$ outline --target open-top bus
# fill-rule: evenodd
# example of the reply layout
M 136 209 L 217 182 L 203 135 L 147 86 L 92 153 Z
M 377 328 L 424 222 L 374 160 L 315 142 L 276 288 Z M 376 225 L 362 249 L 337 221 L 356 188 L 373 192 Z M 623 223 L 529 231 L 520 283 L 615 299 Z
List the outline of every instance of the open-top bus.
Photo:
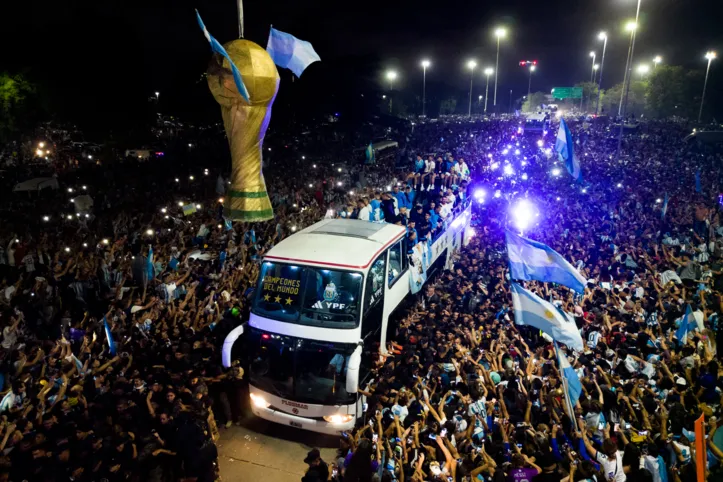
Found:
M 387 340 L 394 329 L 389 318 L 411 291 L 411 270 L 420 268 L 410 265 L 405 227 L 391 224 L 336 219 L 321 221 L 285 239 L 270 250 L 263 260 L 248 324 L 232 332 L 224 346 L 224 365 L 230 364 L 230 350 L 239 333 L 244 332 L 244 354 L 248 361 L 249 389 L 253 414 L 264 419 L 303 429 L 332 434 L 352 428 L 363 412 L 364 397 L 356 392 L 369 379 L 373 354 L 385 351 Z M 451 254 L 468 241 L 471 214 L 468 208 L 456 210 L 448 219 L 447 228 L 428 248 L 428 270 L 450 263 Z

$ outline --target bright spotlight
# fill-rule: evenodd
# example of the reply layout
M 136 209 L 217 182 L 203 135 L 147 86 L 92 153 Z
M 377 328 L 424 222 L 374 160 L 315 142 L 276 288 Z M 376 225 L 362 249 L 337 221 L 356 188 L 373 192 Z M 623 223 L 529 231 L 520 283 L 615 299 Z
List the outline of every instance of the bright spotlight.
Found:
M 520 199 L 512 209 L 511 213 L 514 219 L 514 223 L 517 228 L 522 231 L 528 227 L 535 216 L 534 207 L 527 199 Z
M 553 168 L 551 172 L 553 176 L 557 177 L 560 176 L 561 172 L 562 171 L 558 168 Z
M 541 139 L 537 141 L 537 146 L 540 148 L 542 148 L 544 144 L 543 139 L 542 141 Z
M 501 196 L 502 195 L 500 190 L 496 190 L 498 191 L 495 191 L 494 197 L 496 198 L 500 198 Z
M 528 178 L 528 177 L 527 173 L 523 173 L 521 176 L 522 181 L 523 180 L 527 180 Z
M 484 198 L 486 195 L 486 193 L 484 189 L 478 189 L 474 191 L 473 197 L 476 199 Z
M 504 174 L 508 176 L 509 176 L 514 174 L 514 170 L 511 165 L 507 164 L 506 164 L 503 169 Z

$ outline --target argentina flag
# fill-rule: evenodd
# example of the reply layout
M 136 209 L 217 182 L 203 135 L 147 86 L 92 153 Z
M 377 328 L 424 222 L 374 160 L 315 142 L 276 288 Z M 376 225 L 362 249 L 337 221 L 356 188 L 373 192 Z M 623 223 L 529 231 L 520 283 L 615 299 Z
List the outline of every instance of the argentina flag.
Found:
M 301 40 L 290 34 L 271 28 L 267 44 L 267 52 L 273 60 L 276 65 L 283 68 L 287 68 L 293 72 L 299 78 L 303 72 L 310 64 L 321 60 L 310 42 Z
M 582 338 L 573 319 L 560 311 L 550 303 L 539 297 L 516 283 L 511 282 L 511 291 L 516 325 L 532 326 L 540 330 L 559 342 L 564 343 L 573 350 L 583 351 L 583 345 Z
M 106 316 L 103 319 L 104 326 L 104 330 L 106 335 L 107 342 L 109 346 L 109 351 L 111 355 L 116 356 L 116 345 L 109 325 Z
M 559 159 L 563 162 L 566 168 L 575 181 L 582 183 L 583 179 L 582 178 L 580 166 L 578 158 L 574 155 L 574 143 L 569 129 L 565 121 L 561 117 L 555 145 L 555 150 L 558 154 Z
M 213 51 L 218 54 L 224 57 L 229 63 L 237 90 L 247 103 L 249 101 L 249 93 L 242 79 L 240 72 L 224 48 L 214 37 L 210 35 L 203 22 L 198 11 L 196 9 L 197 21 L 204 35 L 210 44 Z
M 506 230 L 506 240 L 511 278 L 521 280 L 533 280 L 545 282 L 552 282 L 566 286 L 583 295 L 587 280 L 567 261 L 558 253 L 544 244 L 520 236 L 509 230 Z
M 559 350 L 557 343 L 555 343 L 555 347 L 558 360 L 559 369 L 563 377 L 563 381 L 565 382 L 565 386 L 572 407 L 574 407 L 579 399 L 582 392 L 582 386 L 578 375 L 574 369 L 573 369 L 564 353 Z

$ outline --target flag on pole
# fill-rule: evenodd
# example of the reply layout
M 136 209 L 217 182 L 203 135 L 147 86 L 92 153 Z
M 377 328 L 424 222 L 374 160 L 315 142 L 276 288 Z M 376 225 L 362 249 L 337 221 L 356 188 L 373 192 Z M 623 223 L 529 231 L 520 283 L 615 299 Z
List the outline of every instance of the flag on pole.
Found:
M 681 345 L 687 343 L 687 335 L 690 331 L 694 331 L 697 327 L 697 324 L 693 315 L 692 310 L 690 305 L 688 303 L 685 314 L 681 320 L 678 328 L 676 331 L 675 336 Z
M 665 218 L 667 212 L 669 199 L 668 194 L 666 191 L 664 198 L 663 204 L 661 212 L 661 220 Z
M 573 319 L 548 302 L 514 282 L 511 282 L 511 291 L 516 324 L 532 326 L 541 330 L 556 340 L 565 344 L 571 348 L 580 351 L 584 350 L 582 338 Z
M 237 0 L 238 23 L 239 29 L 239 38 L 244 38 L 244 19 L 243 0 Z
M 111 330 L 106 317 L 103 318 L 104 328 L 105 332 L 110 354 L 114 356 L 116 355 L 116 347 Z
M 701 179 L 700 174 L 700 169 L 698 169 L 695 174 L 695 189 L 697 193 L 701 193 L 702 191 Z
M 204 34 L 204 35 L 211 45 L 212 51 L 224 57 L 229 63 L 237 90 L 247 103 L 249 101 L 249 93 L 242 79 L 240 72 L 224 48 L 214 37 L 210 35 L 203 22 L 197 9 L 196 11 L 197 19 L 198 23 Z
M 277 66 L 290 69 L 299 78 L 303 72 L 310 64 L 321 60 L 310 42 L 301 40 L 290 34 L 271 28 L 266 50 Z
M 575 181 L 582 183 L 583 179 L 578 158 L 574 154 L 574 145 L 570 131 L 565 121 L 561 117 L 555 145 L 555 150 L 558 154 L 559 160 L 564 163 L 566 168 Z
M 566 356 L 559 349 L 556 341 L 555 343 L 555 347 L 558 360 L 559 368 L 564 383 L 563 384 L 566 390 L 567 396 L 572 410 L 578 401 L 582 392 L 582 386 L 576 371 L 571 366 Z M 575 413 L 573 409 L 571 413 Z
M 371 141 L 365 151 L 365 155 L 366 159 L 365 163 L 368 164 L 373 164 L 375 161 L 375 153 Z
M 546 245 L 520 236 L 508 229 L 506 233 L 506 240 L 510 269 L 510 278 L 524 280 L 533 280 L 558 283 L 568 287 L 583 295 L 587 280 L 568 262 L 558 253 Z

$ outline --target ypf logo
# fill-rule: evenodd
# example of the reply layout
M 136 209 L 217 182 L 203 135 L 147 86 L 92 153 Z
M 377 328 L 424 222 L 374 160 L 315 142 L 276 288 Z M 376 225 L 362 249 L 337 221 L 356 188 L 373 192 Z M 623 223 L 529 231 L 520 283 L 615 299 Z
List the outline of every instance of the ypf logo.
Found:
M 300 411 L 296 408 L 293 408 L 292 411 L 293 414 L 298 414 L 299 412 Z

